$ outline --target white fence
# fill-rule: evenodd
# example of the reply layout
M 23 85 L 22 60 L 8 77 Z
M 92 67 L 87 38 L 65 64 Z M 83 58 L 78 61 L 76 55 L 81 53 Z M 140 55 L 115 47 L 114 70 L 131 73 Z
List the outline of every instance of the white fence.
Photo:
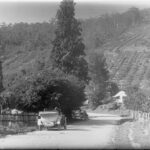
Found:
M 139 111 L 128 110 L 129 114 L 133 119 L 137 120 L 150 121 L 150 113 L 143 112 Z

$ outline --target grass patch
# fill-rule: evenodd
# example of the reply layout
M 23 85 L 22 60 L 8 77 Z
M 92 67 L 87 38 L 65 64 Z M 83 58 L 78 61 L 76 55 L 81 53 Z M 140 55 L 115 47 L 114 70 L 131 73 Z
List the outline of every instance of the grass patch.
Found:
M 0 137 L 3 137 L 7 135 L 21 134 L 34 131 L 38 130 L 38 127 L 34 125 L 35 126 L 28 126 L 26 125 L 21 127 L 17 126 L 14 127 L 13 125 L 13 127 L 3 126 L 1 124 L 0 129 Z

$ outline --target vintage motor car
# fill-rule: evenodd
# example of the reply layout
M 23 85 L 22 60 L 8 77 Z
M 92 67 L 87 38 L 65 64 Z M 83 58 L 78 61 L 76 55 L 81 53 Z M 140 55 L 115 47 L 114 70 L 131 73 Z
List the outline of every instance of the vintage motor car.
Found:
M 72 113 L 72 117 L 73 119 L 82 120 L 88 120 L 88 118 L 89 120 L 88 115 L 85 110 L 77 109 L 79 110 L 74 110 Z
M 38 124 L 39 130 L 43 130 L 41 129 L 46 128 L 47 130 L 51 128 L 55 128 L 54 127 L 58 129 L 58 130 L 62 128 L 63 127 L 65 129 L 67 129 L 67 123 L 66 118 L 64 114 L 60 114 L 56 111 L 42 111 L 44 112 L 39 112 L 37 124 Z

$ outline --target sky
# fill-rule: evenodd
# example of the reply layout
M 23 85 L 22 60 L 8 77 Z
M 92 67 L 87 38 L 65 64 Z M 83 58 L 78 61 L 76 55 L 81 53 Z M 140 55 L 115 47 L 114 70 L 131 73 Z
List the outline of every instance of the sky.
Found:
M 58 8 L 61 1 L 62 0 L 42 0 L 44 1 L 38 0 L 0 0 L 0 23 L 4 22 L 8 24 L 9 23 L 27 22 L 29 23 L 49 21 L 53 18 L 55 17 Z M 95 17 L 101 17 L 99 16 L 105 13 L 108 13 L 123 12 L 130 8 L 130 7 L 135 6 L 141 9 L 144 8 L 150 8 L 150 0 L 74 0 L 76 3 L 75 9 L 76 11 L 76 17 L 79 18 L 86 19 L 84 18 Z

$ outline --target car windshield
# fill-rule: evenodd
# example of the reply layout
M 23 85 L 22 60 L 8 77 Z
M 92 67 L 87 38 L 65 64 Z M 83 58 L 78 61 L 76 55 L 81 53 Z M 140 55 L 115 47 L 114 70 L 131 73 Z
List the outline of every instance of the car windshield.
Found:
M 47 120 L 47 119 L 50 120 L 56 120 L 58 116 L 58 112 L 40 112 L 39 115 L 43 118 Z

